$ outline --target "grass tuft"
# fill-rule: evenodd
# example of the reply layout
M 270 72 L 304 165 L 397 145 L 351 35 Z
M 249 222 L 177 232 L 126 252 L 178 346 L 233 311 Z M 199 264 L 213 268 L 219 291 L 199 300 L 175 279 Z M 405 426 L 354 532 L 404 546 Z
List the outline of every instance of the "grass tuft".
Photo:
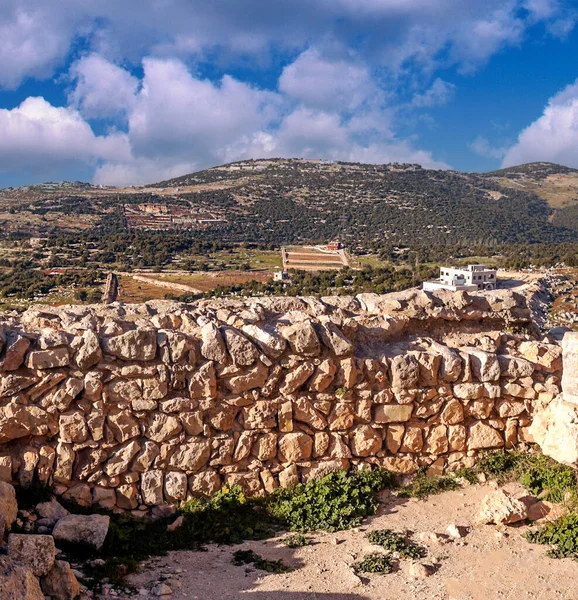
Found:
M 405 538 L 404 536 L 389 529 L 371 531 L 367 536 L 370 543 L 381 546 L 390 553 L 397 553 L 400 558 L 409 559 L 417 559 L 425 557 L 427 553 L 426 549 Z
M 386 574 L 391 573 L 394 569 L 394 564 L 391 557 L 385 554 L 379 552 L 375 552 L 367 555 L 362 559 L 354 563 L 352 566 L 356 573 L 369 573 Z
M 253 564 L 258 569 L 273 573 L 285 573 L 294 570 L 287 566 L 280 560 L 275 561 L 273 560 L 268 560 L 263 558 L 252 550 L 239 550 L 234 553 L 233 558 L 233 565 L 240 566 L 248 564 Z

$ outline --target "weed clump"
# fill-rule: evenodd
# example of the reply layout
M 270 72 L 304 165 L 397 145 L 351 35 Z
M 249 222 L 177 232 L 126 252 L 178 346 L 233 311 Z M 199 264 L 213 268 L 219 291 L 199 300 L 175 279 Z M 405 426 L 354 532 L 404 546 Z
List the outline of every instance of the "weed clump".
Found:
M 311 539 L 303 534 L 295 533 L 289 535 L 282 539 L 282 543 L 286 546 L 290 548 L 297 548 L 306 546 L 311 545 Z
M 356 573 L 371 573 L 386 574 L 391 573 L 394 569 L 394 565 L 390 556 L 379 552 L 375 552 L 367 555 L 362 559 L 356 562 L 352 566 Z
M 292 569 L 284 564 L 281 560 L 273 561 L 275 560 L 268 560 L 263 558 L 252 550 L 238 550 L 233 555 L 233 565 L 240 566 L 248 564 L 253 564 L 258 569 L 273 573 L 283 573 L 292 571 Z
M 547 554 L 553 558 L 562 558 L 569 557 L 578 560 L 578 514 L 574 512 L 562 517 L 554 522 L 547 525 L 538 530 L 529 531 L 524 535 L 528 541 L 538 544 L 550 545 L 551 549 Z
M 271 497 L 269 504 L 269 513 L 293 531 L 304 532 L 322 530 L 330 532 L 351 528 L 359 524 L 365 516 L 374 514 L 379 504 L 375 496 L 377 492 L 393 484 L 393 476 L 387 471 L 375 470 L 377 471 L 359 471 L 349 475 L 344 471 L 333 472 L 321 478 L 312 480 L 304 484 L 298 484 L 284 490 L 277 490 Z
M 405 538 L 404 536 L 389 529 L 371 531 L 367 536 L 370 543 L 381 546 L 390 553 L 397 553 L 400 558 L 409 559 L 417 559 L 425 557 L 427 553 L 426 549 Z
M 432 495 L 448 491 L 452 491 L 460 488 L 461 486 L 454 476 L 451 475 L 431 478 L 427 476 L 427 468 L 421 468 L 417 473 L 415 477 L 411 483 L 402 487 L 398 493 L 399 496 L 413 498 L 424 499 Z

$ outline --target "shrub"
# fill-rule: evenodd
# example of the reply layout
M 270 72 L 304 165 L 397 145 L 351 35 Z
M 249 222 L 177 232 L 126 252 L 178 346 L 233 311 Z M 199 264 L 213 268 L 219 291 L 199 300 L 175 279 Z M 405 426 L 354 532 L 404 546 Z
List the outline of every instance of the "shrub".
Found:
M 375 496 L 377 492 L 392 484 L 393 478 L 389 472 L 378 470 L 374 471 L 359 471 L 348 475 L 345 471 L 333 472 L 321 478 L 312 480 L 304 484 L 298 484 L 284 490 L 277 490 L 271 497 L 269 503 L 269 511 L 275 518 L 284 523 L 293 531 L 303 532 L 320 530 L 335 531 L 350 528 L 359 524 L 364 517 L 375 513 L 378 503 Z
M 394 566 L 391 557 L 379 552 L 375 552 L 368 555 L 359 561 L 356 562 L 352 565 L 354 570 L 359 573 L 376 573 L 383 574 L 392 573 Z
M 550 545 L 552 547 L 549 552 L 549 556 L 556 558 L 570 557 L 578 560 L 578 513 L 571 513 L 547 525 L 538 530 L 528 531 L 525 535 L 526 539 L 533 543 Z
M 284 564 L 280 559 L 276 561 L 264 559 L 252 550 L 237 550 L 233 556 L 233 563 L 237 566 L 241 566 L 245 564 L 253 564 L 258 569 L 273 573 L 283 573 L 291 571 L 293 570 Z
M 424 467 L 419 470 L 411 483 L 401 488 L 398 495 L 402 497 L 406 497 L 424 499 L 431 495 L 454 490 L 459 489 L 461 486 L 454 476 L 451 475 L 438 477 L 427 477 L 427 468 Z
M 289 535 L 282 539 L 283 544 L 290 548 L 296 548 L 311 545 L 311 539 L 304 535 L 299 533 L 295 533 Z
M 381 546 L 389 552 L 398 554 L 401 558 L 407 558 L 416 559 L 423 558 L 427 553 L 426 549 L 405 538 L 404 536 L 389 529 L 371 531 L 367 536 L 370 543 Z

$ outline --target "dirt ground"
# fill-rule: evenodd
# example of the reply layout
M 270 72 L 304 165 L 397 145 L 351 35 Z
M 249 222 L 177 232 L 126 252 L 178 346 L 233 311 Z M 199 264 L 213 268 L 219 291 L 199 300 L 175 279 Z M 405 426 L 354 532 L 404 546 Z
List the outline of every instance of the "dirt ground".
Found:
M 139 598 L 147 598 L 155 582 L 163 581 L 173 592 L 161 598 L 168 600 L 432 600 L 578 600 L 578 563 L 570 559 L 556 560 L 546 557 L 547 547 L 531 544 L 521 537 L 528 526 L 509 526 L 501 529 L 492 525 L 474 525 L 482 497 L 494 489 L 488 485 L 477 485 L 431 497 L 424 501 L 386 496 L 377 515 L 367 520 L 358 529 L 334 534 L 315 535 L 311 546 L 295 549 L 288 548 L 279 543 L 282 537 L 260 542 L 250 542 L 235 546 L 207 546 L 207 552 L 178 551 L 143 563 L 139 572 L 130 576 L 129 581 L 140 593 Z M 412 539 L 427 546 L 428 556 L 420 562 L 434 566 L 436 572 L 424 579 L 412 579 L 407 572 L 411 562 L 401 561 L 399 570 L 387 575 L 355 575 L 349 565 L 366 554 L 380 550 L 367 541 L 366 532 L 384 528 L 412 532 Z M 232 555 L 237 549 L 250 549 L 267 559 L 280 560 L 296 570 L 285 574 L 271 574 L 248 567 L 232 565 Z M 429 539 L 431 533 L 445 534 L 450 523 L 465 528 L 463 539 L 436 541 Z M 524 496 L 523 490 L 516 484 L 506 488 Z

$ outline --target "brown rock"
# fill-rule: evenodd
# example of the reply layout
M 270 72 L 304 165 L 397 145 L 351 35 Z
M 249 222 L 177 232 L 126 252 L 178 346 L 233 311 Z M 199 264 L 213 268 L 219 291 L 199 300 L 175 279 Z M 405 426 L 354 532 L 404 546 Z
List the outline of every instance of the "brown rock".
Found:
M 7 529 L 10 529 L 17 517 L 18 511 L 15 489 L 12 485 L 4 481 L 0 481 L 0 521 L 4 524 Z M 0 540 L 2 537 L 3 531 L 0 527 Z
M 68 562 L 57 560 L 50 571 L 41 580 L 41 587 L 44 594 L 56 600 L 75 600 L 79 595 L 80 589 L 76 578 Z
M 355 430 L 351 442 L 351 451 L 355 456 L 364 457 L 374 455 L 381 450 L 382 444 L 382 438 L 379 432 L 368 425 L 360 425 Z
M 328 418 L 328 426 L 331 431 L 341 431 L 350 429 L 353 425 L 355 416 L 355 407 L 353 403 L 349 402 L 337 402 L 334 406 Z
M 41 590 L 39 582 L 30 569 L 12 561 L 8 556 L 0 556 L 0 597 L 4 600 L 45 600 L 44 595 Z
M 292 463 L 311 458 L 313 447 L 313 441 L 311 437 L 301 432 L 285 434 L 279 438 L 279 444 L 280 461 L 287 463 Z
M 462 404 L 456 399 L 452 399 L 447 402 L 442 411 L 440 415 L 440 419 L 443 424 L 450 425 L 455 425 L 464 421 L 464 413 Z
M 170 466 L 186 472 L 187 473 L 192 473 L 198 470 L 207 463 L 210 457 L 210 440 L 201 438 L 191 438 L 188 442 L 177 447 L 176 451 L 172 456 L 170 460 Z
M 408 405 L 392 404 L 384 405 L 386 404 L 380 404 L 375 407 L 375 416 L 374 418 L 376 423 L 381 423 L 404 422 L 410 420 L 413 410 L 413 405 L 409 404 Z
M 476 450 L 503 447 L 504 443 L 504 440 L 498 431 L 492 427 L 482 422 L 477 422 L 469 427 L 468 436 L 468 449 L 472 450 Z
M 145 429 L 145 436 L 158 444 L 178 435 L 182 429 L 179 419 L 176 417 L 160 413 L 153 414 L 150 414 Z
M 123 360 L 130 360 L 147 361 L 154 360 L 157 346 L 156 341 L 156 334 L 155 330 L 143 329 L 136 329 L 111 338 L 104 338 L 102 342 L 102 346 L 105 353 L 114 356 Z
M 303 362 L 295 369 L 287 373 L 283 383 L 278 390 L 284 395 L 290 395 L 297 391 L 315 371 L 315 366 L 309 362 Z
M 316 392 L 323 392 L 333 381 L 337 368 L 331 359 L 324 359 L 317 367 L 309 385 L 309 390 Z
M 265 383 L 267 381 L 269 372 L 267 367 L 259 360 L 254 367 L 245 373 L 230 378 L 224 381 L 225 385 L 234 393 L 242 393 L 253 389 L 262 387 Z
M 10 558 L 26 567 L 31 569 L 35 576 L 39 577 L 48 573 L 54 564 L 55 554 L 54 537 L 47 535 L 13 534 L 8 535 L 8 554 Z
M 211 470 L 207 470 L 190 476 L 188 482 L 189 492 L 194 496 L 211 496 L 217 492 L 221 487 L 220 475 L 216 472 Z
M 478 518 L 481 523 L 510 524 L 527 519 L 527 508 L 523 502 L 515 498 L 508 492 L 502 489 L 500 489 L 485 496 L 482 500 Z
M 25 355 L 31 344 L 28 339 L 18 334 L 9 337 L 6 353 L 2 366 L 2 371 L 13 371 L 18 369 L 23 364 Z
M 437 425 L 431 426 L 426 437 L 426 442 L 423 451 L 430 454 L 442 454 L 448 451 L 449 448 L 447 434 L 447 430 L 446 425 Z
M 218 363 L 225 363 L 227 360 L 227 352 L 224 340 L 218 327 L 213 323 L 208 323 L 201 328 L 202 343 L 201 346 L 201 355 L 208 360 L 217 362 Z
M 266 429 L 276 427 L 276 418 L 278 410 L 276 402 L 266 400 L 264 401 L 257 401 L 251 406 L 243 409 L 245 423 L 245 427 L 249 429 Z
M 64 442 L 71 443 L 83 443 L 88 437 L 89 433 L 86 421 L 85 421 L 83 412 L 79 410 L 74 410 L 60 415 L 59 420 L 60 439 Z
M 84 544 L 95 547 L 98 551 L 104 543 L 107 534 L 110 521 L 110 517 L 98 514 L 92 514 L 90 515 L 69 515 L 59 520 L 54 527 L 52 534 L 56 542 L 60 541 Z
M 293 352 L 306 356 L 314 357 L 319 355 L 321 350 L 320 343 L 314 328 L 310 321 L 303 321 L 287 327 L 282 330 L 281 334 L 289 343 Z
M 228 327 L 224 329 L 224 335 L 227 348 L 234 364 L 244 366 L 250 366 L 256 361 L 259 356 L 259 352 L 253 343 L 238 331 L 232 328 Z

